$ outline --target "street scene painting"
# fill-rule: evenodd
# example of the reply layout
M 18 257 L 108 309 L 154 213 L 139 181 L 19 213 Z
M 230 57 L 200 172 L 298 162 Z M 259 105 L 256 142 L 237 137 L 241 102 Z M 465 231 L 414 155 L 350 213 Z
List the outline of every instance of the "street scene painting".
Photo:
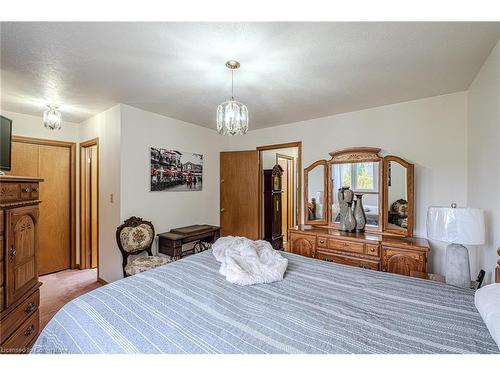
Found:
M 150 171 L 151 191 L 201 191 L 203 186 L 203 154 L 184 152 L 175 150 L 150 147 Z

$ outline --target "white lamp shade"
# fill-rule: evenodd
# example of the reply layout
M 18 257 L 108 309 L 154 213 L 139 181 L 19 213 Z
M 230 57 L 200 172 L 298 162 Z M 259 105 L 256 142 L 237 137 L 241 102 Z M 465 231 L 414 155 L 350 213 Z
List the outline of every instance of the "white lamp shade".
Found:
M 427 235 L 429 239 L 451 243 L 467 245 L 480 245 L 485 243 L 485 230 L 484 213 L 482 209 L 468 208 L 429 207 L 427 215 Z

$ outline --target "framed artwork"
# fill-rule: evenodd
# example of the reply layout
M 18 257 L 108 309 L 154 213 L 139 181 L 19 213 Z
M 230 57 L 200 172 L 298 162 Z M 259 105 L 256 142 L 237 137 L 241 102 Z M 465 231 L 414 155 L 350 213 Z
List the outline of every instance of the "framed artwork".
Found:
M 201 191 L 203 188 L 203 154 L 186 152 L 176 150 L 150 147 L 150 191 Z

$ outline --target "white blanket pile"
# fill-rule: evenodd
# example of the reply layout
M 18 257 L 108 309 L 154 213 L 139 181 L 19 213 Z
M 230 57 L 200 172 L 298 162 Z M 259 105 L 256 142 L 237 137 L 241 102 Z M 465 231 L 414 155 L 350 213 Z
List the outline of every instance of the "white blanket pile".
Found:
M 226 277 L 226 280 L 232 283 L 242 285 L 247 285 L 263 283 L 269 283 L 282 280 L 283 276 L 288 264 L 288 260 L 280 255 L 278 251 L 274 250 L 268 242 L 263 240 L 253 241 L 243 237 L 238 237 L 229 236 L 219 238 L 212 246 L 213 254 L 217 261 L 221 262 L 221 266 L 219 272 Z

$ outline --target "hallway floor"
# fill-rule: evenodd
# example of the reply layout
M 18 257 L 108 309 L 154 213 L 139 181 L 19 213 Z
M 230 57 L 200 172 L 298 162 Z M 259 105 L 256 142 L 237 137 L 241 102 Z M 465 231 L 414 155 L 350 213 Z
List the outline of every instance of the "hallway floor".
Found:
M 39 279 L 43 284 L 40 289 L 40 332 L 52 317 L 68 302 L 77 297 L 101 286 L 97 279 L 97 274 L 95 270 L 87 269 L 85 270 L 67 270 L 42 276 Z

